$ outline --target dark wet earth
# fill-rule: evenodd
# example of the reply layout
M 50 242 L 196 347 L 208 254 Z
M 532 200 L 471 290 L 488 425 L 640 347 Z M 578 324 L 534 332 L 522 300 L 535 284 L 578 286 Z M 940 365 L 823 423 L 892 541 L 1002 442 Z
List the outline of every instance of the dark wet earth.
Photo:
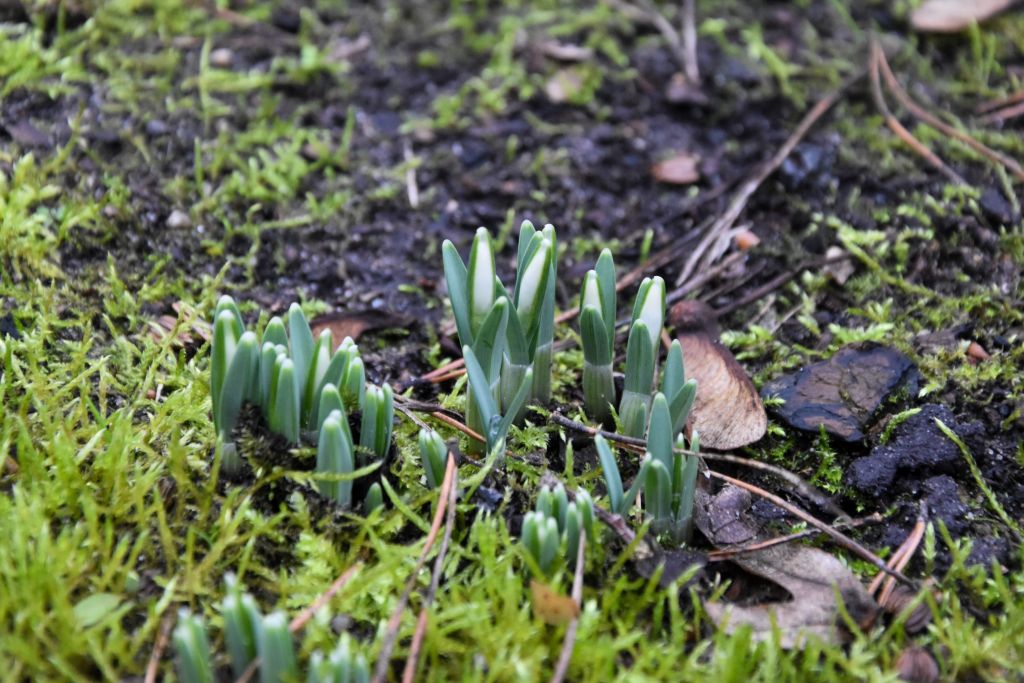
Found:
M 697 242 L 700 222 L 725 210 L 733 188 L 776 150 L 823 89 L 812 88 L 803 109 L 772 89 L 768 77 L 709 40 L 700 42 L 706 104 L 673 104 L 663 92 L 677 68 L 653 32 L 621 35 L 633 71 L 627 79 L 602 57 L 609 70 L 588 105 L 554 104 L 539 90 L 521 100 L 514 92 L 498 111 L 463 111 L 460 125 L 435 130 L 427 124 L 439 96 L 454 94 L 484 67 L 485 57 L 457 45 L 454 31 L 430 31 L 444 10 L 412 3 L 401 20 L 383 19 L 368 8 L 319 15 L 321 38 L 343 44 L 367 35 L 369 46 L 347 57 L 343 75 L 316 74 L 307 82 L 276 81 L 259 92 L 213 95 L 228 111 L 206 118 L 197 106 L 167 108 L 160 97 L 146 94 L 131 108 L 99 79 L 58 96 L 17 89 L 0 103 L 0 145 L 48 157 L 71 145 L 76 171 L 55 180 L 75 196 L 107 197 L 122 183 L 126 199 L 67 237 L 53 256 L 83 297 L 112 261 L 129 289 L 138 290 L 159 266 L 162 277 L 197 298 L 228 262 L 220 288 L 275 314 L 297 299 L 319 299 L 332 311 L 383 311 L 413 322 L 367 334 L 363 344 L 371 381 L 405 381 L 432 368 L 426 356 L 446 321 L 439 246 L 446 237 L 465 249 L 476 227 L 502 228 L 524 218 L 556 224 L 562 245 L 560 307 L 573 306 L 578 282 L 603 244 L 612 243 L 622 270 L 635 266 L 649 238 L 652 252 Z M 863 533 L 869 544 L 895 546 L 905 538 L 924 501 L 932 518 L 942 520 L 952 536 L 974 538 L 973 561 L 1011 561 L 1007 531 L 986 506 L 959 449 L 934 426 L 938 417 L 963 439 L 1010 517 L 1024 518 L 1020 386 L 998 379 L 965 393 L 953 384 L 920 399 L 889 381 L 832 444 L 844 473 L 839 504 L 850 513 L 892 512 L 888 522 Z M 911 175 L 883 168 L 859 140 L 847 140 L 843 120 L 862 120 L 871 102 L 863 79 L 847 90 L 844 105 L 817 125 L 752 199 L 740 218 L 761 241 L 744 259 L 696 292 L 720 309 L 836 243 L 815 216 L 831 215 L 859 230 L 877 229 L 874 216 L 921 192 L 942 196 L 942 177 L 915 161 Z M 944 296 L 991 290 L 1009 305 L 1018 304 L 1020 271 L 998 237 L 1002 226 L 1021 222 L 991 171 L 976 165 L 962 172 L 983 191 L 975 210 L 931 216 L 936 239 L 913 241 L 903 278 Z M 262 201 L 222 192 L 228 172 L 215 169 L 218 145 L 267 120 L 283 121 L 319 143 L 302 145 L 300 157 L 313 166 L 282 196 Z M 229 27 L 213 40 L 228 71 L 271 73 L 275 58 L 295 54 L 300 18 L 285 7 L 259 25 Z M 790 372 L 819 359 L 833 341 L 827 331 L 818 338 L 784 313 L 797 300 L 791 291 L 743 307 L 721 322 L 724 329 L 744 330 L 752 319 L 775 320 L 774 337 L 788 352 Z M 858 294 L 833 283 L 814 290 L 816 324 L 864 325 Z M 992 353 L 1010 353 L 1021 344 L 1022 331 L 986 321 L 976 326 L 965 316 L 965 329 L 948 331 L 952 341 L 977 340 Z M 678 149 L 699 156 L 700 181 L 686 188 L 652 180 L 650 166 Z M 202 38 L 175 40 L 180 60 L 174 94 L 196 94 L 179 82 L 200 70 Z M 813 451 L 818 424 L 793 424 L 792 452 Z M 773 355 L 748 351 L 740 358 L 753 376 L 772 365 Z M 765 10 L 768 41 L 791 30 L 776 9 Z M 869 297 L 893 300 L 893 312 L 910 303 L 913 295 L 882 287 Z M 139 38 L 124 49 L 144 56 L 164 47 L 157 38 Z M 537 73 L 552 68 L 527 45 L 516 56 Z M 153 317 L 171 312 L 176 295 L 144 301 Z M 904 421 L 882 439 L 887 419 L 915 406 L 922 411 Z M 439 65 L 420 67 L 416 56 L 428 48 L 442 51 Z M 321 215 L 309 210 L 306 196 L 335 205 Z M 418 204 L 411 207 L 407 168 L 414 167 Z M 511 280 L 512 249 L 504 250 L 502 279 Z M 682 265 L 675 261 L 659 271 L 671 283 Z M 421 387 L 415 397 L 431 401 L 437 393 Z M 195 168 L 206 168 L 205 186 L 195 182 Z M 813 12 L 827 14 L 827 3 L 817 2 Z M 814 474 L 812 456 L 800 475 Z M 775 491 L 779 483 L 766 479 L 759 483 Z M 770 520 L 774 511 L 754 504 Z

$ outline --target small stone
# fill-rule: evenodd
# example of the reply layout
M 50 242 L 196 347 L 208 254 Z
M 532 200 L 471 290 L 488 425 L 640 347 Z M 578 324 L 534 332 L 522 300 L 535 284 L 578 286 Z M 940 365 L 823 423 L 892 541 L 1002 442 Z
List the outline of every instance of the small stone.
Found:
M 166 221 L 167 228 L 176 229 L 183 229 L 191 227 L 192 223 L 190 218 L 185 212 L 175 209 L 169 216 Z
M 159 137 L 168 134 L 168 126 L 162 119 L 150 119 L 145 125 L 145 132 L 148 137 Z
M 228 68 L 233 64 L 234 58 L 234 54 L 232 50 L 227 48 L 219 48 L 210 52 L 209 59 L 210 65 L 219 68 Z
M 823 428 L 830 434 L 849 442 L 864 439 L 866 426 L 874 419 L 877 410 L 889 396 L 902 387 L 908 387 L 912 394 L 916 389 L 916 368 L 910 359 L 897 350 L 873 344 L 843 347 L 828 360 L 809 365 L 798 371 L 769 382 L 762 391 L 763 397 L 778 396 L 786 401 L 774 410 L 784 422 L 797 429 L 816 432 Z

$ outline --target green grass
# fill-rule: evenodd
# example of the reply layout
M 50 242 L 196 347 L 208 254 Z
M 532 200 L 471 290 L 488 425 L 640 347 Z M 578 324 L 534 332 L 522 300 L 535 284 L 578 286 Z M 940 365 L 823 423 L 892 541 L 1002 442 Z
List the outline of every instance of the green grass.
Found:
M 304 631 L 299 661 L 334 645 L 331 617 L 342 616 L 371 660 L 423 544 L 436 499 L 420 482 L 415 426 L 400 418 L 389 508 L 365 519 L 326 510 L 296 467 L 312 462 L 308 451 L 285 457 L 257 438 L 248 446 L 261 457 L 253 480 L 226 483 L 219 476 L 209 398 L 207 346 L 181 347 L 174 338 L 207 320 L 219 292 L 272 291 L 255 270 L 256 257 L 270 244 L 277 276 L 289 278 L 284 245 L 312 234 L 333 259 L 381 209 L 404 202 L 406 161 L 376 157 L 351 100 L 360 83 L 348 66 L 330 57 L 330 41 L 370 26 L 375 70 L 412 63 L 457 74 L 402 121 L 406 129 L 455 137 L 517 109 L 547 140 L 575 132 L 579 122 L 549 121 L 530 112 L 557 65 L 534 66 L 519 37 L 557 40 L 592 48 L 581 93 L 567 107 L 589 125 L 609 118 L 607 92 L 644 75 L 631 51 L 661 49 L 658 37 L 600 3 L 520 0 L 498 11 L 483 2 L 392 3 L 368 22 L 327 26 L 321 16 L 346 16 L 332 2 L 303 13 L 294 46 L 266 64 L 237 72 L 211 65 L 211 50 L 246 32 L 192 2 L 82 3 L 82 16 L 36 1 L 33 22 L 0 27 L 0 110 L 19 104 L 59 144 L 32 150 L 6 138 L 0 143 L 0 318 L 9 315 L 20 337 L 0 337 L 0 658 L 0 680 L 121 680 L 142 675 L 159 634 L 183 605 L 208 618 L 219 665 L 226 665 L 218 609 L 225 572 L 236 572 L 264 609 L 299 613 L 355 562 L 364 568 Z M 713 628 L 699 601 L 724 586 L 691 590 L 638 576 L 609 532 L 588 556 L 583 606 L 570 680 L 895 681 L 893 665 L 903 645 L 916 642 L 938 653 L 943 679 L 1005 680 L 1024 666 L 1024 555 L 1017 547 L 1011 568 L 966 566 L 969 547 L 930 527 L 918 572 L 931 573 L 940 548 L 948 548 L 953 566 L 937 576 L 930 628 L 920 636 L 905 636 L 900 620 L 875 626 L 842 648 L 813 643 L 799 653 Z M 820 198 L 784 195 L 778 200 L 855 253 L 860 270 L 842 289 L 813 273 L 781 289 L 773 310 L 780 315 L 796 306 L 809 338 L 802 346 L 782 341 L 767 322 L 749 327 L 736 320 L 724 339 L 762 382 L 856 341 L 877 340 L 907 352 L 922 370 L 924 396 L 952 392 L 966 405 L 985 405 L 996 388 L 1012 402 L 1024 399 L 1024 349 L 1019 342 L 980 365 L 967 364 L 964 348 L 920 352 L 915 336 L 972 321 L 979 335 L 1010 334 L 1024 323 L 1018 291 L 998 292 L 955 265 L 935 284 L 910 280 L 915 258 L 936 241 L 949 253 L 968 240 L 950 227 L 977 216 L 980 194 L 932 184 L 877 201 L 846 190 Z M 563 437 L 539 416 L 532 425 L 513 429 L 506 501 L 496 514 L 460 501 L 452 545 L 424 640 L 419 670 L 423 680 L 542 680 L 552 673 L 565 627 L 545 626 L 530 610 L 529 570 L 502 514 L 537 486 L 546 442 Z M 788 53 L 750 6 L 701 3 L 701 38 L 765 76 L 756 97 L 780 96 L 797 110 L 854 65 L 863 34 L 848 28 L 855 18 L 832 2 L 845 40 L 837 48 L 801 19 L 802 48 Z M 964 110 L 1008 88 L 1001 65 L 1016 54 L 999 36 L 1024 34 L 1024 20 L 1010 16 L 965 38 L 945 65 L 929 43 L 901 51 L 900 72 L 928 78 L 939 104 Z M 879 179 L 928 177 L 928 170 L 883 128 L 865 99 L 842 101 L 829 124 L 845 138 L 836 163 Z M 807 440 L 774 425 L 771 436 L 750 453 L 790 467 L 829 491 L 842 491 L 842 452 L 829 439 Z M 524 151 L 509 140 L 507 164 L 532 195 L 508 201 L 556 214 L 560 179 L 575 173 L 571 152 L 550 142 Z M 556 405 L 575 394 L 582 357 L 575 350 L 555 358 Z M 991 173 L 970 150 L 922 131 L 921 137 L 959 168 Z M 708 125 L 727 122 L 748 95 L 727 81 Z M 996 237 L 1002 252 L 1024 266 L 1021 226 L 1005 226 Z M 566 259 L 592 257 L 604 244 L 583 230 L 565 244 Z M 393 657 L 405 659 L 423 594 L 416 590 Z M 975 131 L 987 143 L 1019 156 L 1024 147 L 1012 131 Z M 153 335 L 153 311 L 181 302 L 175 331 Z M 826 295 L 847 307 L 840 321 L 820 326 L 812 316 Z M 593 489 L 600 475 L 572 470 L 575 453 L 559 476 Z M 316 116 L 329 103 L 343 111 L 341 130 L 319 126 Z M 176 231 L 161 221 L 173 209 L 184 210 L 195 227 Z M 99 129 L 119 131 L 126 130 L 114 152 L 91 136 Z M 403 12 L 421 11 L 437 28 L 419 35 Z M 422 282 L 409 282 L 403 295 L 440 305 Z M 437 365 L 443 360 L 432 329 L 419 355 Z M 272 6 L 256 2 L 244 12 L 267 27 Z M 150 140 L 139 122 L 167 122 L 172 132 Z M 461 410 L 459 382 L 438 401 Z M 862 210 L 873 217 L 871 231 L 850 227 Z M 159 671 L 171 681 L 174 667 L 166 652 Z M 331 306 L 300 294 L 309 311 Z M 252 320 L 263 313 L 251 300 L 242 310 Z M 631 234 L 617 235 L 627 262 Z M 985 508 L 977 488 L 966 484 L 973 501 Z M 436 187 L 423 187 L 427 207 Z

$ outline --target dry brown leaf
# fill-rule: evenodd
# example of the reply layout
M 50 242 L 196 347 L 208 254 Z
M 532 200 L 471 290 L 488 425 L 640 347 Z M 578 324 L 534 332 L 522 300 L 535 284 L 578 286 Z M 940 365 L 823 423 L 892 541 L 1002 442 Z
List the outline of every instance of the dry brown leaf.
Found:
M 535 580 L 531 580 L 531 589 L 533 610 L 535 615 L 546 623 L 556 625 L 568 623 L 579 615 L 580 607 L 572 597 L 560 594 L 549 586 Z
M 940 671 L 936 662 L 929 651 L 919 646 L 910 646 L 902 651 L 896 662 L 895 667 L 901 680 L 911 683 L 934 683 L 939 680 Z
M 980 23 L 1011 7 L 1017 0 L 927 0 L 910 14 L 910 24 L 914 30 L 924 32 L 953 33 L 965 30 L 975 22 Z
M 839 644 L 847 640 L 848 634 L 843 626 L 838 597 L 842 600 L 845 610 L 862 629 L 871 626 L 879 610 L 861 583 L 837 558 L 818 549 L 799 545 L 778 545 L 736 556 L 731 561 L 746 571 L 769 580 L 785 589 L 791 596 L 791 600 L 746 606 L 720 602 L 705 602 L 705 609 L 716 625 L 731 633 L 743 626 L 751 626 L 755 640 L 771 639 L 776 628 L 780 633 L 780 645 L 787 649 L 801 646 L 808 636 L 814 636 L 829 644 Z
M 326 314 L 313 319 L 310 324 L 314 337 L 318 337 L 323 330 L 330 328 L 335 348 L 347 337 L 357 340 L 366 331 L 392 327 L 406 327 L 411 323 L 408 319 L 387 311 L 373 310 L 366 310 L 358 312 L 345 312 Z
M 671 309 L 670 318 L 682 347 L 687 378 L 697 379 L 698 390 L 689 423 L 690 427 L 698 431 L 701 445 L 714 450 L 730 450 L 758 441 L 766 432 L 767 418 L 760 396 L 742 367 L 731 353 L 719 340 L 719 334 L 713 311 L 705 304 L 695 301 L 682 301 Z
M 680 152 L 675 155 L 655 164 L 651 168 L 651 175 L 660 182 L 683 185 L 693 183 L 700 179 L 700 173 L 698 167 L 700 160 L 699 156 L 684 152 Z

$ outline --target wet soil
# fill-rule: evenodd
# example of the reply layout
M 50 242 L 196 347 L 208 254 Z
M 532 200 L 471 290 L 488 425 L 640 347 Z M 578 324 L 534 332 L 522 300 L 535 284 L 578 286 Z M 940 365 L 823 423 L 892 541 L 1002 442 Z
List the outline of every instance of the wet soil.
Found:
M 605 78 L 589 106 L 554 104 L 541 91 L 498 112 L 470 116 L 460 128 L 434 131 L 414 124 L 431 113 L 436 96 L 454 92 L 482 68 L 481 56 L 455 44 L 435 68 L 418 66 L 417 54 L 437 39 L 420 29 L 441 20 L 443 3 L 409 3 L 401 21 L 384 21 L 370 7 L 317 15 L 325 36 L 369 36 L 370 47 L 352 56 L 342 78 L 319 74 L 307 83 L 273 83 L 266 93 L 219 97 L 231 110 L 211 123 L 197 108 L 166 108 L 159 97 L 145 97 L 138 111 L 123 107 L 100 81 L 78 84 L 66 95 L 14 90 L 0 105 L 0 144 L 49 155 L 71 144 L 77 171 L 55 181 L 100 198 L 111 192 L 110 172 L 127 182 L 127 200 L 94 224 L 72 232 L 54 256 L 83 295 L 112 261 L 130 291 L 139 290 L 156 267 L 198 297 L 230 259 L 221 287 L 271 313 L 281 313 L 293 299 L 316 298 L 335 311 L 380 310 L 411 321 L 405 329 L 368 333 L 361 344 L 371 382 L 408 380 L 431 368 L 427 355 L 446 317 L 438 245 L 447 237 L 464 250 L 477 226 L 502 227 L 509 213 L 556 225 L 566 250 L 560 262 L 559 306 L 573 306 L 576 284 L 597 253 L 592 245 L 615 241 L 621 270 L 636 265 L 647 229 L 655 250 L 698 240 L 698 223 L 725 210 L 731 188 L 779 147 L 804 112 L 789 100 L 764 88 L 766 76 L 703 40 L 699 60 L 706 75 L 704 105 L 671 103 L 663 90 L 678 68 L 651 33 L 622 37 L 636 76 L 627 80 Z M 876 430 L 833 445 L 851 490 L 837 501 L 850 513 L 897 510 L 888 523 L 866 532 L 869 542 L 893 546 L 904 540 L 923 499 L 954 537 L 973 537 L 976 560 L 1009 562 L 1007 535 L 985 506 L 956 448 L 935 431 L 929 418 L 939 416 L 965 440 L 1010 517 L 1024 518 L 1024 473 L 1017 453 L 1024 434 L 1013 388 L 991 384 L 966 396 L 952 387 L 924 399 L 911 398 L 881 407 L 876 422 L 909 407 L 923 407 L 883 445 Z M 710 297 L 709 305 L 723 307 L 832 244 L 831 237 L 813 225 L 814 214 L 833 214 L 859 230 L 875 228 L 874 213 L 895 210 L 912 190 L 942 195 L 943 179 L 923 166 L 909 177 L 882 168 L 861 149 L 850 150 L 834 121 L 814 128 L 775 175 L 753 196 L 742 217 L 762 242 L 741 264 L 704 287 L 705 294 L 754 272 L 737 290 Z M 235 198 L 194 211 L 202 198 L 173 190 L 174 183 L 210 161 L 212 141 L 254 127 L 268 101 L 275 117 L 317 132 L 331 152 L 306 151 L 322 170 L 305 175 L 289 201 L 252 204 Z M 1000 226 L 1018 220 L 992 173 L 976 166 L 962 171 L 984 193 L 974 213 L 933 217 L 936 239 L 913 242 L 904 279 L 946 295 L 960 295 L 976 286 L 959 275 L 989 284 L 1010 301 L 1018 293 L 1020 272 L 999 241 Z M 236 26 L 216 37 L 215 47 L 232 51 L 231 70 L 271 72 L 275 58 L 295 55 L 299 16 L 284 7 L 265 23 Z M 864 320 L 849 309 L 863 304 L 853 292 L 832 284 L 817 292 L 815 320 L 822 329 Z M 701 180 L 689 189 L 657 184 L 649 167 L 676 149 L 700 156 Z M 782 319 L 774 333 L 780 343 L 821 352 L 832 343 L 828 332 L 816 339 L 797 321 Z M 994 351 L 1020 345 L 1019 331 L 989 327 L 958 331 Z M 306 219 L 301 197 L 349 193 L 334 216 Z M 782 7 L 761 8 L 769 41 L 782 39 L 793 22 Z M 203 40 L 178 40 L 181 76 L 198 73 Z M 864 81 L 849 89 L 844 116 L 864 115 L 869 98 Z M 408 149 L 415 156 L 419 206 L 410 207 L 404 172 Z M 722 320 L 725 329 L 741 329 L 764 309 L 759 301 Z M 153 316 L 172 312 L 172 297 L 145 301 Z M 161 46 L 154 36 L 124 48 L 143 56 Z M 294 226 L 229 231 L 223 227 L 297 220 Z M 501 258 L 502 277 L 510 281 L 514 257 L 507 248 Z M 579 471 L 594 464 L 582 443 L 574 462 Z M 350 112 L 355 116 L 351 147 L 340 153 Z M 795 435 L 795 451 L 813 449 L 814 436 Z M 768 365 L 768 358 L 743 359 L 753 375 Z M 811 12 L 834 22 L 825 2 L 813 2 Z M 675 262 L 660 272 L 671 282 L 681 265 Z M 435 390 L 419 387 L 415 397 L 431 401 Z M 896 290 L 894 311 L 912 298 Z M 560 467 L 561 450 L 545 457 Z M 225 254 L 209 248 L 224 240 Z M 788 49 L 799 59 L 799 40 Z M 76 134 L 68 123 L 81 116 Z M 96 334 L 107 334 L 98 318 Z

